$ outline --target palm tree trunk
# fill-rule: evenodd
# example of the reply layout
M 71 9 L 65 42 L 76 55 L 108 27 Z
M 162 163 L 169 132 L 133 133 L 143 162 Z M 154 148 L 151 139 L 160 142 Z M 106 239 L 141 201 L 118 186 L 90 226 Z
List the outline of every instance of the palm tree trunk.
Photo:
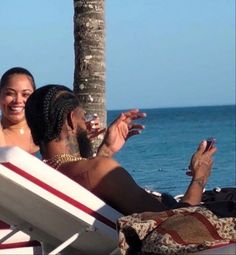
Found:
M 78 97 L 83 107 L 87 113 L 92 114 L 97 113 L 100 119 L 101 127 L 105 127 L 106 125 L 105 91 L 105 33 L 104 10 L 104 0 L 74 0 L 74 41 L 75 59 L 74 82 L 74 91 Z M 95 141 L 94 146 L 96 147 L 101 143 L 102 136 Z

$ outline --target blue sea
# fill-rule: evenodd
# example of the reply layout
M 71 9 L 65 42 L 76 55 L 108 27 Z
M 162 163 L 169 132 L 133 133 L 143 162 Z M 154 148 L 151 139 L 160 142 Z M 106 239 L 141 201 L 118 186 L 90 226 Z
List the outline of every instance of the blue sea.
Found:
M 200 141 L 209 137 L 214 137 L 217 141 L 216 145 L 218 150 L 214 157 L 214 162 L 212 172 L 207 185 L 205 189 L 211 189 L 217 187 L 236 187 L 236 181 L 235 159 L 236 141 L 236 134 L 235 130 L 236 124 L 235 105 L 230 106 L 191 107 L 182 108 L 150 109 L 141 110 L 147 113 L 147 117 L 143 120 L 139 122 L 145 125 L 145 130 L 139 135 L 130 138 L 120 152 L 116 154 L 115 158 L 133 177 L 138 184 L 145 188 L 161 192 L 168 192 L 173 195 L 184 193 L 191 179 L 185 173 L 189 164 L 192 154 L 197 147 Z M 114 119 L 122 111 L 108 111 L 108 122 Z

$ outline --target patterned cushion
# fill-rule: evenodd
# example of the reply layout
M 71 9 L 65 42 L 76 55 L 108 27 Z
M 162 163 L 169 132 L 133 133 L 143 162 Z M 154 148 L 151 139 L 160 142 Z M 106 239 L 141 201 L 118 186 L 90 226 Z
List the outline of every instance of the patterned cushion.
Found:
M 146 255 L 157 254 L 161 255 L 184 254 L 191 252 L 195 252 L 215 247 L 218 247 L 232 242 L 236 242 L 236 218 L 232 217 L 222 218 L 218 217 L 209 210 L 201 206 L 196 206 L 194 207 L 181 208 L 162 212 L 147 212 L 140 214 L 135 214 L 128 216 L 122 217 L 118 220 L 119 238 L 119 244 L 122 254 L 141 254 Z

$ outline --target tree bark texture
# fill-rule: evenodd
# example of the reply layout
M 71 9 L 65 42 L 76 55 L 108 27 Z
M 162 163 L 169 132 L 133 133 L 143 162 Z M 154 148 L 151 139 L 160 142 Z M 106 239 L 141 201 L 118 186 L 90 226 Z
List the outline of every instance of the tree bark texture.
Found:
M 75 59 L 74 82 L 74 93 L 78 96 L 83 108 L 84 108 L 87 113 L 92 114 L 97 113 L 100 119 L 101 128 L 106 126 L 105 88 L 105 32 L 104 9 L 104 0 L 74 0 L 74 43 Z M 99 145 L 103 137 L 100 136 L 95 143 L 95 147 Z

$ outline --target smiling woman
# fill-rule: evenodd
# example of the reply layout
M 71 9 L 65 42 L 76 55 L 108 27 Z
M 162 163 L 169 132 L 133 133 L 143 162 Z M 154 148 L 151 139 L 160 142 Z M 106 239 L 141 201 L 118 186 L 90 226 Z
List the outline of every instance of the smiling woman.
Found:
M 26 122 L 25 115 L 25 104 L 28 98 L 33 92 L 35 89 L 35 84 L 34 79 L 31 73 L 27 70 L 23 68 L 19 67 L 15 67 L 10 69 L 4 73 L 1 79 L 0 86 L 0 106 L 1 112 L 0 135 L 0 146 L 18 146 L 30 153 L 35 153 L 39 149 L 33 142 L 30 130 Z

